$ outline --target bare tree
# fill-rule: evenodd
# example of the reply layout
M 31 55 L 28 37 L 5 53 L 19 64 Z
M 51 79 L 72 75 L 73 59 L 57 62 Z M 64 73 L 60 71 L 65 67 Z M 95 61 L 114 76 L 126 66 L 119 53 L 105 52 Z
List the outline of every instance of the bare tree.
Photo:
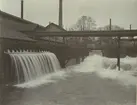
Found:
M 91 31 L 96 29 L 96 21 L 92 18 L 89 16 L 81 16 L 76 23 L 77 24 L 74 24 L 70 29 L 69 27 L 69 31 Z M 86 38 L 75 38 L 72 40 L 76 39 L 75 40 L 77 43 L 82 42 L 86 42 L 90 40 L 94 40 L 94 38 L 93 37 L 90 37 Z
M 96 21 L 92 18 L 89 16 L 81 16 L 83 17 L 79 18 L 77 22 L 75 22 L 77 23 L 73 25 L 70 29 L 72 31 L 86 31 L 95 30 L 96 28 Z

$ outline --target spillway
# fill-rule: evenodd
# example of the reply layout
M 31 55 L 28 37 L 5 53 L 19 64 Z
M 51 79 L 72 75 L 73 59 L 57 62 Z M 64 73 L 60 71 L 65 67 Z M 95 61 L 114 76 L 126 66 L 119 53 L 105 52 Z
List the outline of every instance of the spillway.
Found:
M 14 68 L 17 80 L 18 83 L 25 82 L 26 82 L 30 81 L 47 74 L 50 73 L 55 72 L 59 70 L 60 70 L 60 65 L 58 60 L 55 54 L 50 52 L 44 52 L 46 51 L 39 52 L 35 53 L 37 52 L 19 51 L 14 52 L 16 51 L 8 51 L 8 53 L 10 56 L 11 60 L 11 64 L 12 68 Z
M 25 83 L 18 84 L 12 87 L 7 87 L 3 89 L 4 94 L 3 96 L 4 98 L 0 105 L 46 105 L 71 105 L 69 104 L 76 105 L 131 105 L 135 105 L 136 99 L 136 89 L 137 77 L 132 75 L 132 71 L 135 75 L 137 72 L 137 62 L 136 58 L 127 57 L 125 58 L 121 58 L 121 71 L 118 71 L 116 66 L 117 62 L 116 63 L 117 59 L 108 58 L 97 55 L 93 55 L 88 57 L 82 62 L 80 64 L 68 67 L 63 70 L 57 70 L 58 66 L 58 60 L 55 64 L 55 55 L 49 52 L 45 52 L 33 53 L 23 52 L 23 54 L 14 52 L 10 54 L 14 64 L 15 60 L 18 68 L 23 64 L 24 69 L 16 69 L 16 72 L 20 72 L 24 71 L 24 75 L 29 78 Z M 46 67 L 48 60 L 45 58 L 50 58 L 51 62 L 54 62 L 52 67 L 55 67 L 54 71 L 51 69 L 42 69 L 42 67 Z M 37 69 L 31 68 L 30 63 L 31 62 L 32 67 L 37 67 Z M 44 61 L 44 63 L 40 65 L 41 61 Z M 48 72 L 53 72 L 55 73 L 48 74 Z M 29 79 L 33 79 L 30 82 Z M 29 60 L 33 60 L 33 62 Z M 19 78 L 21 78 L 20 76 L 19 74 Z M 57 65 L 57 67 L 54 66 Z

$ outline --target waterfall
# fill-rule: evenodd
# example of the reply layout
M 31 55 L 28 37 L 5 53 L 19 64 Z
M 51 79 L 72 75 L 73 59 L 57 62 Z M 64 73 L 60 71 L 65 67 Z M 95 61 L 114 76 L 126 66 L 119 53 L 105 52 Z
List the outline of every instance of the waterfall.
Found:
M 33 80 L 44 75 L 48 73 L 55 72 L 60 69 L 60 65 L 58 60 L 55 54 L 54 54 L 50 52 L 46 52 L 44 51 L 36 53 L 37 52 L 21 51 L 11 51 L 10 53 L 9 49 L 7 53 L 10 55 L 11 59 L 11 61 L 12 67 L 13 65 L 16 73 L 17 82 L 20 83 L 21 83 L 23 79 L 24 82 L 27 82 L 31 80 Z

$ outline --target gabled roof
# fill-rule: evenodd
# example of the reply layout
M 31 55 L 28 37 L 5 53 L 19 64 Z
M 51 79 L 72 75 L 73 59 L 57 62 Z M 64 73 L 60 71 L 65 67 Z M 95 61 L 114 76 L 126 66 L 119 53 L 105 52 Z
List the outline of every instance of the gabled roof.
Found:
M 7 27 L 0 26 L 0 31 L 1 29 L 0 34 L 0 38 L 7 39 L 21 40 L 28 41 L 36 41 L 30 38 L 26 35 L 22 33 L 15 30 L 8 29 Z
M 30 38 L 28 38 L 28 36 L 21 32 L 29 31 L 33 32 L 37 31 L 52 32 L 63 32 L 67 31 L 63 28 L 53 23 L 51 23 L 46 27 L 40 25 L 24 19 L 22 19 L 18 17 L 7 13 L 2 11 L 0 11 L 0 27 L 2 31 L 1 36 L 0 34 L 0 38 L 18 39 L 21 40 L 28 40 L 32 41 L 32 39 Z
M 6 38 L 10 39 L 23 40 L 30 41 L 34 41 L 34 40 L 30 38 L 26 35 L 23 33 L 21 32 L 24 31 L 31 31 L 40 30 L 38 29 L 44 30 L 45 28 L 45 27 L 27 20 L 19 18 L 19 17 L 9 14 L 0 10 L 0 33 L 1 31 L 0 36 L 0 38 Z
M 12 20 L 2 19 L 2 21 L 0 21 L 0 25 L 1 25 L 10 29 L 11 29 L 19 31 L 31 31 L 36 30 L 34 29 L 38 26 L 34 24 L 29 24 L 19 23 Z
M 45 31 L 48 32 L 52 31 L 53 32 L 63 32 L 64 31 L 65 33 L 66 30 L 58 25 L 54 23 L 50 23 L 49 25 L 45 27 Z
M 4 17 L 8 17 L 13 20 L 16 20 L 18 22 L 28 24 L 36 24 L 36 23 L 23 19 L 19 17 L 13 15 L 0 10 L 0 15 Z M 41 27 L 43 27 L 42 25 Z
M 66 30 L 58 25 L 54 24 L 55 23 L 51 23 L 46 27 L 45 28 L 44 32 L 66 32 Z M 61 42 L 62 43 L 63 42 L 62 39 L 58 38 L 57 37 L 56 42 Z M 42 40 L 47 40 L 47 37 L 41 37 L 43 38 L 39 38 Z M 54 42 L 55 38 L 49 40 L 53 40 Z M 41 29 L 41 31 L 42 31 L 42 30 Z
M 51 23 L 47 26 L 45 27 L 36 23 L 23 19 L 21 19 L 21 18 L 10 14 L 2 11 L 0 9 L 0 16 L 3 17 L 2 22 L 4 24 L 8 26 L 14 25 L 13 26 L 12 28 L 16 29 L 20 31 L 25 31 L 26 29 L 26 31 L 30 30 L 31 31 L 35 30 L 36 32 L 36 30 L 41 31 L 41 30 L 44 31 L 67 31 L 65 29 L 56 24 L 52 23 Z M 57 29 L 56 30 L 52 30 L 53 26 L 55 28 L 53 29 Z
M 8 13 L 4 12 L 0 10 L 0 17 L 4 17 L 2 18 L 2 21 L 4 21 L 5 22 L 8 21 L 6 24 L 10 22 L 11 23 L 12 22 L 12 25 L 14 23 L 14 25 L 16 24 L 17 25 L 17 24 L 21 26 L 21 25 L 24 25 L 24 28 L 23 28 L 23 26 L 22 27 L 23 29 L 25 28 L 26 29 L 32 27 L 33 26 L 34 28 L 36 28 L 36 26 L 39 26 L 39 28 L 44 29 L 45 27 L 36 23 L 24 19 L 21 19 L 20 17 L 15 16 Z M 28 25 L 28 26 L 25 26 L 25 25 Z M 16 28 L 18 28 L 17 26 Z M 5 21 L 4 20 L 5 20 Z

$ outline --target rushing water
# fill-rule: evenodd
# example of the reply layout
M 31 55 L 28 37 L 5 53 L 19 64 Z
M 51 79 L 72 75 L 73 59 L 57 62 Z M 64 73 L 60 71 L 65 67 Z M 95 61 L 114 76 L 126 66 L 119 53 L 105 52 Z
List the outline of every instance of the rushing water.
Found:
M 68 67 L 64 70 L 57 71 L 49 74 L 44 75 L 34 80 L 28 81 L 30 82 L 24 82 L 26 83 L 16 85 L 16 86 L 26 88 L 35 87 L 39 86 L 43 84 L 50 83 L 58 81 L 58 78 L 65 79 L 65 77 L 71 76 L 70 75 L 70 73 L 96 73 L 99 77 L 103 78 L 107 78 L 115 80 L 117 80 L 123 84 L 130 85 L 136 85 L 137 80 L 136 75 L 137 77 L 137 60 L 136 58 L 132 58 L 128 57 L 124 58 L 121 59 L 121 71 L 119 71 L 116 65 L 117 65 L 117 59 L 113 58 L 109 58 L 103 57 L 99 55 L 94 55 L 87 57 L 84 61 L 77 65 L 71 66 Z M 57 79 L 52 80 L 55 76 Z
M 24 81 L 27 82 L 35 79 L 49 73 L 54 72 L 60 69 L 60 65 L 58 60 L 56 56 L 54 56 L 56 55 L 50 52 L 42 52 L 34 53 L 25 51 L 21 52 L 13 52 L 15 51 L 10 52 L 8 51 L 9 54 L 11 58 L 12 64 L 12 66 L 14 66 L 16 73 L 18 83 L 21 83 L 22 77 L 24 77 Z
M 87 57 L 84 61 L 79 64 L 74 66 L 70 66 L 63 70 L 58 70 L 51 73 L 49 73 L 45 72 L 45 75 L 39 75 L 38 77 L 33 74 L 32 73 L 28 74 L 31 75 L 32 79 L 27 79 L 25 83 L 18 84 L 9 89 L 9 86 L 2 90 L 5 90 L 5 94 L 3 95 L 5 98 L 2 103 L 2 105 L 135 105 L 136 95 L 135 97 L 137 78 L 136 76 L 137 72 L 137 58 L 126 57 L 121 59 L 121 71 L 118 71 L 116 64 L 116 59 L 112 59 L 100 56 L 101 55 L 94 55 Z M 41 56 L 43 60 L 35 59 L 35 60 L 39 62 L 44 61 L 43 56 L 42 54 L 45 54 L 45 56 L 50 55 L 50 56 L 54 54 L 50 53 L 34 53 L 36 54 L 30 54 L 30 55 L 27 59 L 31 56 L 37 55 Z M 57 57 L 51 57 L 51 59 L 54 64 L 51 65 L 55 65 L 59 63 L 60 62 L 53 60 Z M 37 70 L 43 73 L 44 69 L 38 68 L 34 70 Z M 9 54 L 15 57 L 15 55 L 21 57 L 20 54 Z M 26 63 L 29 63 L 31 61 L 27 60 L 26 59 Z M 29 54 L 23 54 L 25 56 Z M 41 66 L 45 64 L 39 64 Z M 34 78 L 33 80 L 33 75 L 34 75 L 35 80 Z M 26 67 L 24 69 L 28 70 Z M 50 69 L 45 69 L 46 71 Z

